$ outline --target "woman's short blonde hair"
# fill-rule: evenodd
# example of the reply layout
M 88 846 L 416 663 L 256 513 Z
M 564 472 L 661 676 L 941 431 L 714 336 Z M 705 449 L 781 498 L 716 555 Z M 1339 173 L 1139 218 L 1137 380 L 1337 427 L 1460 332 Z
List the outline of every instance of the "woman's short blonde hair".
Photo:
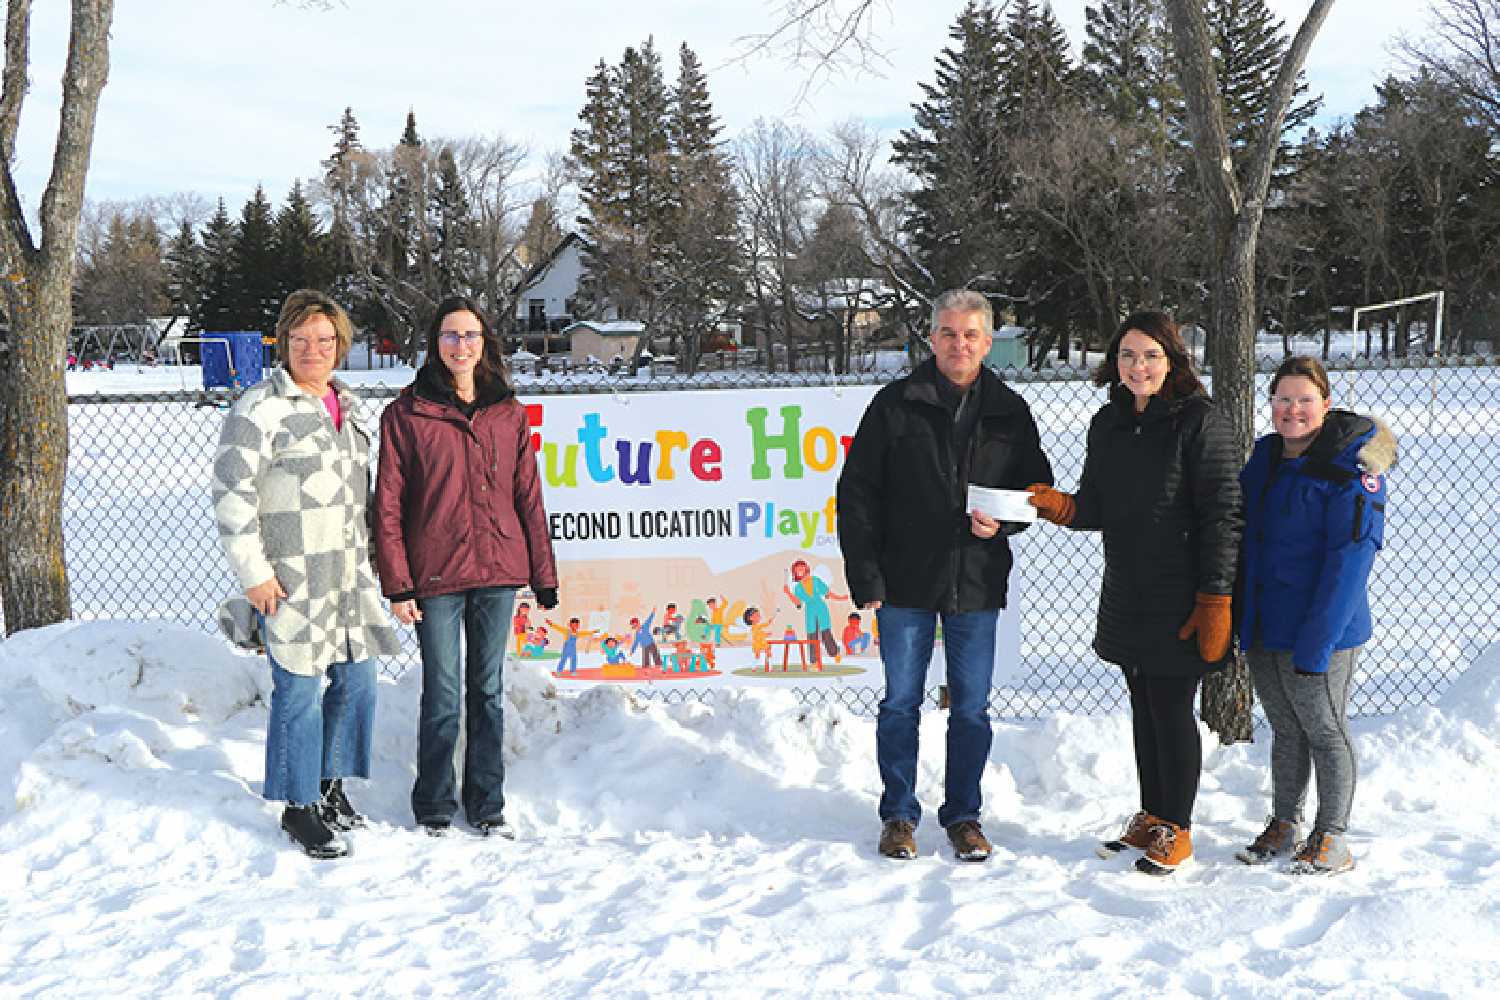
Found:
M 291 331 L 319 316 L 326 317 L 334 328 L 337 339 L 336 366 L 344 360 L 352 345 L 353 332 L 352 323 L 346 311 L 326 293 L 312 289 L 300 289 L 289 294 L 280 310 L 275 329 L 276 350 L 282 365 L 286 367 L 290 352 L 289 338 Z

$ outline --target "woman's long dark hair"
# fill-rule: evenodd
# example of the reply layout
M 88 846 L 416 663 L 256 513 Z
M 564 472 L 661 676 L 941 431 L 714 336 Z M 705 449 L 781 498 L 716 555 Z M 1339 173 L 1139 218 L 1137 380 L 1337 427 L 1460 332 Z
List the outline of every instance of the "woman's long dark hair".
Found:
M 449 388 L 453 387 L 452 375 L 442 361 L 439 351 L 439 339 L 442 323 L 446 316 L 459 311 L 468 311 L 478 319 L 483 335 L 483 352 L 475 371 L 476 390 L 481 393 L 500 387 L 512 388 L 499 335 L 477 304 L 466 296 L 451 296 L 441 301 L 435 309 L 428 330 L 424 366 L 432 369 Z
M 1112 393 L 1121 383 L 1118 364 L 1119 345 L 1124 336 L 1132 330 L 1147 335 L 1161 346 L 1171 364 L 1160 394 L 1165 400 L 1207 392 L 1195 372 L 1193 362 L 1180 335 L 1178 327 L 1168 314 L 1158 311 L 1139 311 L 1130 314 L 1120 324 L 1107 349 L 1104 360 L 1093 372 L 1093 381 L 1098 386 L 1109 387 Z

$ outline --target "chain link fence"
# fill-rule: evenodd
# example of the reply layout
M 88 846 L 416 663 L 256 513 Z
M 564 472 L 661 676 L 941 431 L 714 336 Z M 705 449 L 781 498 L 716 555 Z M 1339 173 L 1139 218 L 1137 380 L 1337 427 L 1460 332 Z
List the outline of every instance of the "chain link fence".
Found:
M 1500 490 L 1494 434 L 1500 415 L 1500 371 L 1494 358 L 1388 362 L 1344 361 L 1329 366 L 1337 404 L 1379 417 L 1400 439 L 1400 461 L 1392 474 L 1386 545 L 1370 584 L 1376 631 L 1366 650 L 1350 710 L 1373 715 L 1432 700 L 1485 647 L 1500 638 L 1500 533 L 1494 499 Z M 75 397 L 69 402 L 71 460 L 65 500 L 66 549 L 75 615 L 81 619 L 162 619 L 213 631 L 216 604 L 236 589 L 216 540 L 209 495 L 211 465 L 226 398 L 181 391 L 156 394 Z M 1016 537 L 1015 591 L 1020 594 L 1022 662 L 1004 686 L 992 689 L 991 711 L 999 717 L 1026 718 L 1062 712 L 1097 713 L 1122 707 L 1125 695 L 1116 670 L 1098 660 L 1090 648 L 1102 563 L 1099 536 L 1037 525 Z M 1086 425 L 1104 397 L 1081 370 L 1005 373 L 1033 410 L 1061 489 L 1074 489 L 1083 463 Z M 721 370 L 692 376 L 622 378 L 599 372 L 518 378 L 520 396 L 672 390 L 708 394 L 727 388 L 883 384 L 899 372 L 838 376 Z M 880 688 L 808 685 L 794 689 L 805 704 L 834 703 L 873 715 Z M 361 387 L 372 427 L 397 387 Z M 416 662 L 415 635 L 404 629 L 406 647 L 382 667 L 397 676 Z M 710 695 L 708 691 L 661 690 L 652 695 L 670 701 Z M 1258 434 L 1269 430 L 1266 406 L 1258 406 Z M 1266 399 L 1267 370 L 1259 376 L 1257 399 Z

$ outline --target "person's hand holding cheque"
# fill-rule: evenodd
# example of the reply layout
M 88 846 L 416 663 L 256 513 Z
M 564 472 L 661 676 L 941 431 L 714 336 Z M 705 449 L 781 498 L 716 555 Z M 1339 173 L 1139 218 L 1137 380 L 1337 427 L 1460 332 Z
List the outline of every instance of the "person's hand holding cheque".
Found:
M 1071 524 L 1076 512 L 1076 505 L 1072 495 L 1059 491 L 1047 484 L 1037 483 L 1026 487 L 1027 503 L 1035 509 L 1036 516 L 1060 526 L 1067 526 Z
M 967 509 L 969 513 L 971 532 L 977 537 L 984 539 L 992 538 L 1000 534 L 1013 534 L 1036 520 L 1037 512 L 1028 502 L 1028 494 L 1023 491 L 996 489 L 969 484 L 967 496 Z

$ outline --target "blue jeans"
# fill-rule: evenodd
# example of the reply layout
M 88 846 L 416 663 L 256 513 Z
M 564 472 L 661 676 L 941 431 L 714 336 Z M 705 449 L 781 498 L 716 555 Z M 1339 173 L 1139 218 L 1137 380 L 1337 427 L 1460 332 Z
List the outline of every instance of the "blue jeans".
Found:
M 322 677 L 294 674 L 279 666 L 267 650 L 274 684 L 267 732 L 264 798 L 303 806 L 321 801 L 321 779 L 369 777 L 376 694 L 376 665 L 373 659 L 335 663 L 327 668 L 328 686 L 324 691 Z
M 510 636 L 510 621 L 516 587 L 488 587 L 418 600 L 423 617 L 416 625 L 422 663 L 422 684 L 418 738 L 418 771 L 410 799 L 417 823 L 449 823 L 458 805 L 454 767 L 461 707 L 460 642 L 461 632 L 466 656 L 462 682 L 466 740 L 461 795 L 465 816 L 473 824 L 502 818 L 504 797 L 502 666 Z
M 886 691 L 877 711 L 877 760 L 884 788 L 879 807 L 881 821 L 904 820 L 917 824 L 922 812 L 915 793 L 921 708 L 939 612 L 883 606 L 876 611 L 881 639 L 880 650 L 886 678 Z M 937 816 L 942 826 L 979 818 L 981 805 L 980 782 L 990 749 L 992 736 L 987 706 L 993 671 L 997 610 L 992 609 L 958 614 L 942 614 L 949 702 L 944 799 Z

